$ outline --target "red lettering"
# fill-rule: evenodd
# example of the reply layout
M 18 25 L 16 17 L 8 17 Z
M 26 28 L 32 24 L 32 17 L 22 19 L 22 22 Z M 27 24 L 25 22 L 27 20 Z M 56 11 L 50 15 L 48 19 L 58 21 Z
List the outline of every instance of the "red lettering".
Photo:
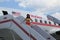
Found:
M 36 18 L 41 18 L 43 17 L 32 15 L 30 14 L 31 17 Z

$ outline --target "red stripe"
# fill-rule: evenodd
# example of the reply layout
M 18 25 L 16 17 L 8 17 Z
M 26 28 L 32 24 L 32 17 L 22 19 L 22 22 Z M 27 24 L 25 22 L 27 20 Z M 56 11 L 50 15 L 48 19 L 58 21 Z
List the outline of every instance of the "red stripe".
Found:
M 22 30 L 24 30 L 22 31 L 34 40 L 38 40 L 30 34 L 24 29 L 17 23 L 13 20 L 4 20 L 6 21 L 1 21 L 0 24 L 12 21 L 14 23 Z
M 34 22 L 31 22 L 34 24 L 41 25 L 49 27 L 50 26 L 51 27 L 55 27 L 60 28 L 60 26 L 58 26 L 50 24 L 46 24 Z
M 41 23 L 33 22 L 31 23 L 36 24 L 46 26 L 55 27 L 60 28 L 60 26 L 58 26 L 50 24 L 45 24 Z M 12 21 L 11 18 L 10 20 L 0 21 L 0 24 L 7 22 Z
M 0 24 L 7 22 L 12 21 L 11 18 L 10 20 L 0 21 Z

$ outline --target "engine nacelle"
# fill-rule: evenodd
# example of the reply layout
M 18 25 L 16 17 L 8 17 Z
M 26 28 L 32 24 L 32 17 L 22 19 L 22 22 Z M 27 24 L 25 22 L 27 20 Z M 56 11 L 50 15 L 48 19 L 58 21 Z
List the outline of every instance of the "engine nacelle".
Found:
M 60 31 L 56 31 L 56 35 L 60 35 Z

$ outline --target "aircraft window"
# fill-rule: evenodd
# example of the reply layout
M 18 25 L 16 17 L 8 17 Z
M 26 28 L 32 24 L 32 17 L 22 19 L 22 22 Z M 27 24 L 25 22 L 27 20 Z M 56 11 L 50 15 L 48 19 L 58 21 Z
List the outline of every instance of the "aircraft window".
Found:
M 35 23 L 36 22 L 39 20 L 35 19 Z
M 51 24 L 50 20 L 49 23 L 50 24 Z
M 40 23 L 42 23 L 42 20 L 40 20 Z
M 58 24 L 59 25 L 60 27 L 60 24 Z
M 56 23 L 53 24 L 56 25 Z
M 2 11 L 3 13 L 3 15 L 8 15 L 8 12 L 6 11 Z
M 47 21 L 45 21 L 45 24 L 47 24 Z

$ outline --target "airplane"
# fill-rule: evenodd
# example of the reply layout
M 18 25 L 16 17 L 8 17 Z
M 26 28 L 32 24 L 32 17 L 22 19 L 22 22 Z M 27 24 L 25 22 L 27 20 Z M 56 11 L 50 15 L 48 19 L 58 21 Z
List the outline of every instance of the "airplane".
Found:
M 46 32 L 48 33 L 58 40 L 60 39 L 58 38 L 54 37 L 60 35 L 59 32 L 60 34 L 60 25 L 57 23 L 56 23 L 53 21 L 47 19 L 43 19 L 41 16 L 37 16 L 33 14 L 28 13 L 30 12 L 26 12 L 19 10 L 10 8 L 6 8 L 0 7 L 0 16 L 3 16 L 9 14 L 13 16 L 15 18 L 19 18 L 19 16 L 23 16 L 25 19 L 26 15 L 26 14 L 30 14 L 31 18 L 33 21 L 31 24 L 34 24 L 31 26 L 36 25 Z M 16 13 L 18 14 L 13 14 Z M 8 13 L 7 14 L 7 12 L 8 12 Z M 4 15 L 4 13 L 5 13 L 5 14 Z M 5 19 L 6 19 L 6 18 L 5 17 Z M 22 39 L 21 38 L 21 40 L 22 40 Z

